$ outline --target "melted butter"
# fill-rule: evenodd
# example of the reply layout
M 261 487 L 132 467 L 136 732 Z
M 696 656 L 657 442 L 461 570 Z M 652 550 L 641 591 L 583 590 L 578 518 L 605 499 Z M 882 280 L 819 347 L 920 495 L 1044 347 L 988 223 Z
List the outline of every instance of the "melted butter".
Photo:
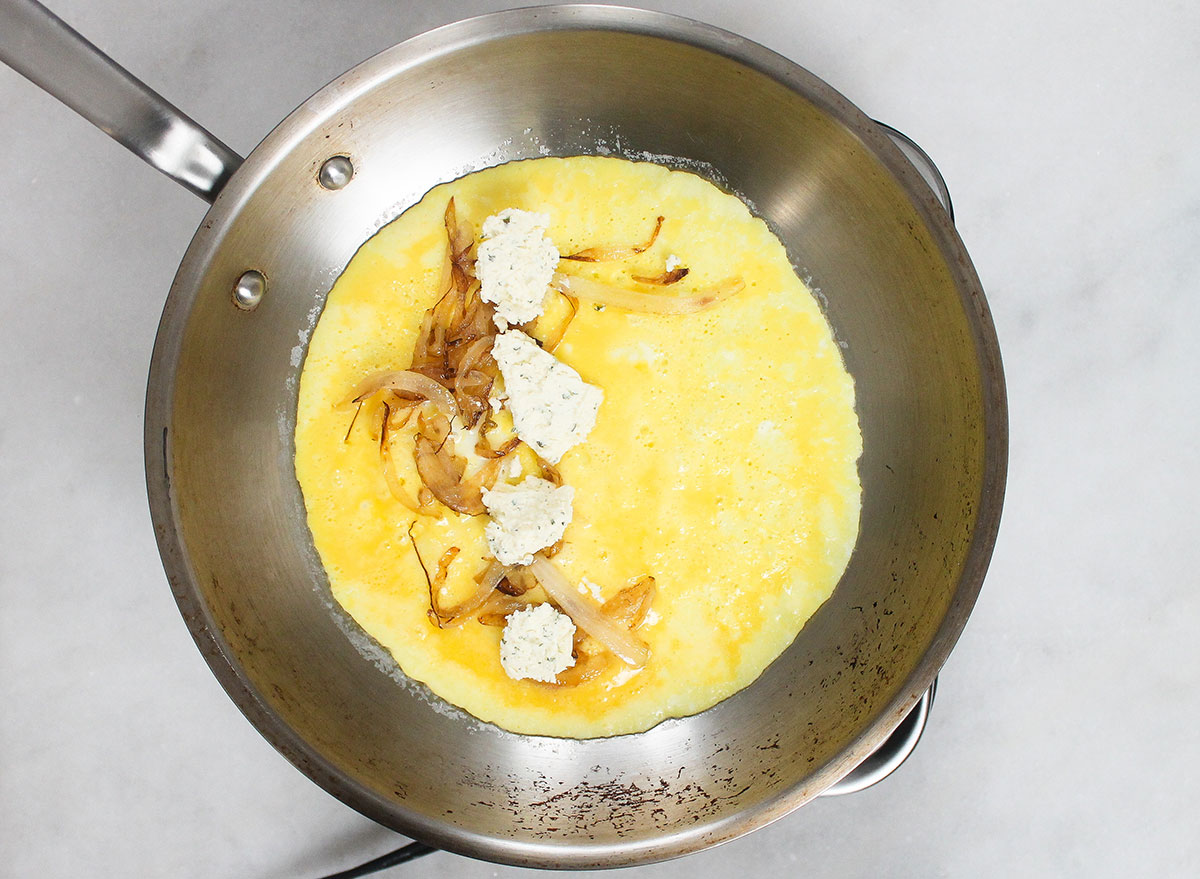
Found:
M 492 168 L 439 187 L 363 245 L 334 286 L 312 339 L 301 379 L 296 434 L 296 467 L 314 540 L 336 598 L 361 626 L 395 656 L 403 671 L 451 703 L 511 731 L 582 738 L 645 730 L 667 717 L 695 714 L 751 683 L 789 644 L 837 584 L 856 540 L 860 503 L 857 463 L 861 448 L 851 380 L 816 301 L 795 274 L 778 239 L 736 199 L 689 173 L 609 157 L 529 160 Z M 410 526 L 429 568 L 448 546 L 461 547 L 441 601 L 451 603 L 470 593 L 487 550 L 482 517 L 417 517 L 391 497 L 382 473 L 377 446 L 360 424 L 343 443 L 352 410 L 336 405 L 366 373 L 407 366 L 423 311 L 434 304 L 446 247 L 441 215 L 452 194 L 460 216 L 478 229 L 486 217 L 510 206 L 550 214 L 548 234 L 562 252 L 643 240 L 660 214 L 667 218 L 654 248 L 621 262 L 563 266 L 605 280 L 662 273 L 668 253 L 691 271 L 675 289 L 696 290 L 739 275 L 747 289 L 710 309 L 684 316 L 643 315 L 584 303 L 556 354 L 606 394 L 589 440 L 566 454 L 559 469 L 576 491 L 575 514 L 556 562 L 574 583 L 585 577 L 609 597 L 640 575 L 653 574 L 659 587 L 652 615 L 638 633 L 651 647 L 650 663 L 636 671 L 614 664 L 605 675 L 574 688 L 555 689 L 506 677 L 499 663 L 500 628 L 470 623 L 440 630 L 429 621 L 426 581 L 406 535 Z M 403 435 L 394 444 L 398 472 L 415 496 L 419 483 Z

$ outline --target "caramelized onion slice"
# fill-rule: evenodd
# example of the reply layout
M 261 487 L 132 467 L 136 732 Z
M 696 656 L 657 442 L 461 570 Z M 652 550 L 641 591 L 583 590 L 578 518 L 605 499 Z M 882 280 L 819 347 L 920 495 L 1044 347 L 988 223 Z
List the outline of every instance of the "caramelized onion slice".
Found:
M 483 625 L 501 627 L 507 624 L 508 618 L 513 612 L 527 607 L 528 603 L 498 591 L 490 596 L 480 609 L 477 618 L 478 622 Z
M 563 259 L 586 262 L 592 262 L 617 260 L 641 253 L 653 246 L 658 236 L 665 219 L 663 216 L 658 216 L 656 222 L 655 228 L 647 241 L 639 245 L 608 247 L 593 247 L 562 257 Z
M 470 226 L 465 223 L 460 223 L 457 218 L 455 201 L 452 196 L 448 202 L 444 214 L 444 223 L 449 244 L 452 262 L 462 267 L 466 260 L 467 255 L 474 243 L 474 237 Z
M 494 593 L 497 586 L 512 570 L 509 566 L 505 566 L 493 559 L 482 577 L 475 592 L 461 603 L 445 609 L 439 608 L 436 601 L 436 589 L 431 591 L 431 616 L 440 627 L 460 625 L 488 604 Z
M 690 270 L 686 267 L 679 267 L 671 271 L 665 271 L 660 275 L 652 277 L 633 275 L 631 276 L 632 280 L 642 283 L 658 286 L 668 286 L 678 282 L 688 275 Z
M 423 515 L 425 511 L 409 495 L 395 471 L 394 462 L 391 454 L 389 438 L 389 432 L 392 427 L 392 414 L 390 405 L 386 400 L 383 404 L 383 416 L 379 441 L 379 448 L 382 461 L 385 480 L 393 497 L 413 512 Z M 406 412 L 406 420 L 413 410 L 409 409 Z
M 561 290 L 556 290 L 557 293 L 565 298 L 570 308 L 570 312 L 564 320 L 560 322 L 557 328 L 540 343 L 545 350 L 553 352 L 561 342 L 572 322 L 577 315 L 579 302 L 577 297 Z
M 471 279 L 465 294 L 464 312 L 460 321 L 452 329 L 452 338 L 468 341 L 487 336 L 494 336 L 497 330 L 494 320 L 495 307 L 492 303 L 486 302 L 480 296 L 481 289 L 480 282 L 476 279 Z
M 443 291 L 443 295 L 454 288 L 454 271 L 453 244 L 448 240 L 445 259 L 442 264 L 441 272 L 436 289 Z
M 553 682 L 535 682 L 544 687 L 568 687 L 577 686 L 603 673 L 608 667 L 610 663 L 610 655 L 603 651 L 593 653 L 581 650 L 576 650 L 576 664 L 559 673 Z
M 680 295 L 627 289 L 591 279 L 560 273 L 555 273 L 552 283 L 559 291 L 600 304 L 613 306 L 636 312 L 658 314 L 688 314 L 700 311 L 734 295 L 744 289 L 746 283 L 740 278 L 729 278 L 710 288 Z
M 499 457 L 490 460 L 468 479 L 463 479 L 465 460 L 453 454 L 448 443 L 438 446 L 425 436 L 418 434 L 416 438 L 414 452 L 417 471 L 425 485 L 441 503 L 458 512 L 470 515 L 480 515 L 486 512 L 482 497 L 482 490 L 493 486 L 499 474 L 499 467 L 505 458 Z
M 414 454 L 417 471 L 423 483 L 432 493 L 436 499 L 455 511 L 471 515 L 482 514 L 485 510 L 481 497 L 472 499 L 462 489 L 461 483 L 465 461 L 450 453 L 444 444 L 439 446 L 423 435 L 418 435 L 415 440 Z
M 475 453 L 482 458 L 501 458 L 505 457 L 519 447 L 521 443 L 519 437 L 512 437 L 503 445 L 497 449 L 492 448 L 482 430 L 475 446 Z
M 363 402 L 359 401 L 356 406 L 355 412 L 344 436 L 343 443 L 348 443 L 351 433 L 363 407 Z
M 433 315 L 431 309 L 426 311 L 416 337 L 412 359 L 412 367 L 427 364 L 430 360 L 429 346 L 432 336 Z
M 418 434 L 431 442 L 439 449 L 445 444 L 452 431 L 450 419 L 439 412 L 427 419 L 423 413 L 418 415 Z
M 488 336 L 477 340 L 465 346 L 459 361 L 451 367 L 456 373 L 453 383 L 454 394 L 465 426 L 471 428 L 477 423 L 489 406 L 487 400 L 499 371 L 490 353 L 495 336 Z
M 386 389 L 418 396 L 430 401 L 438 409 L 448 416 L 457 414 L 457 405 L 451 392 L 434 380 L 423 374 L 409 370 L 378 372 L 363 379 L 342 403 L 360 402 L 378 391 Z
M 639 668 L 645 665 L 649 656 L 649 647 L 626 628 L 606 617 L 592 601 L 584 597 L 566 578 L 556 566 L 539 554 L 535 556 L 529 568 L 548 595 L 572 620 L 576 626 L 588 633 L 629 666 Z
M 408 526 L 407 534 L 412 548 L 426 580 L 429 593 L 430 605 L 429 616 L 432 622 L 440 629 L 445 625 L 444 613 L 437 608 L 436 593 L 444 585 L 450 565 L 460 552 L 459 547 L 451 547 L 445 551 L 439 560 L 435 577 L 431 578 L 426 564 L 421 554 L 413 534 L 415 521 Z
M 452 546 L 446 550 L 438 561 L 436 573 L 432 583 L 435 590 L 439 590 L 443 587 L 448 576 L 450 566 L 461 551 L 458 546 Z
M 508 574 L 497 586 L 498 592 L 514 597 L 522 595 L 538 585 L 537 579 L 525 568 L 517 567 Z
M 411 511 L 419 515 L 436 516 L 432 506 L 432 497 L 429 504 L 422 506 L 419 500 L 415 500 L 409 493 L 396 473 L 394 461 L 389 447 L 381 444 L 381 453 L 383 460 L 383 469 L 385 480 L 393 497 Z
M 397 406 L 394 402 L 391 406 L 390 414 L 387 420 L 387 427 L 389 431 L 394 431 L 402 428 L 410 421 L 416 406 Z
M 645 619 L 656 592 L 656 582 L 653 576 L 645 575 L 631 585 L 624 588 L 602 605 L 601 612 L 610 619 L 632 630 L 637 628 Z
M 457 373 L 460 377 L 473 370 L 482 371 L 492 362 L 491 351 L 495 341 L 495 335 L 490 333 L 476 339 L 465 346 L 455 365 Z
M 538 454 L 537 459 L 541 472 L 541 478 L 551 482 L 556 487 L 562 487 L 564 483 L 563 478 L 558 468 L 546 461 Z

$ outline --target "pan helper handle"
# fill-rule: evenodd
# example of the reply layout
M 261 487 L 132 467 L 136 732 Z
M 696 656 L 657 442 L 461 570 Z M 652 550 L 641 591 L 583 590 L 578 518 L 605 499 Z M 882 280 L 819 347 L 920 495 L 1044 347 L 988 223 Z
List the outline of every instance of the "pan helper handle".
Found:
M 878 120 L 873 120 L 893 142 L 914 167 L 930 188 L 938 201 L 946 211 L 951 221 L 954 222 L 954 211 L 950 193 L 943 175 L 926 151 L 913 139 L 899 130 Z
M 211 203 L 242 161 L 241 157 L 117 64 L 36 0 L 0 0 L 0 60 L 58 99 L 160 171 Z

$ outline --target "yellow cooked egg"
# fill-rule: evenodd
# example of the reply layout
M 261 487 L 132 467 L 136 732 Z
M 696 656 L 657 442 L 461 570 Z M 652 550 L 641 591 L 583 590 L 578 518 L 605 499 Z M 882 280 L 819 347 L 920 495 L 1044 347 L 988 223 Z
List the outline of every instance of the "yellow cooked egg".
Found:
M 790 643 L 838 583 L 856 541 L 860 508 L 857 461 L 862 450 L 852 382 L 817 302 L 794 272 L 782 244 L 743 202 L 694 174 L 613 158 L 534 159 L 494 167 L 439 186 L 363 245 L 333 287 L 309 346 L 299 388 L 295 464 L 312 535 L 335 597 L 364 630 L 390 651 L 406 674 L 476 717 L 515 732 L 582 738 L 643 731 L 666 718 L 696 714 L 750 684 Z M 441 629 L 429 618 L 430 592 L 408 531 L 430 569 L 449 547 L 459 547 L 438 603 L 447 607 L 471 595 L 489 556 L 484 516 L 466 516 L 439 506 L 437 516 L 417 515 L 393 497 L 381 467 L 379 445 L 360 424 L 347 435 L 354 409 L 343 401 L 365 375 L 408 367 L 423 315 L 441 297 L 447 244 L 442 212 L 453 195 L 459 219 L 479 231 L 485 219 L 511 207 L 548 216 L 546 233 L 561 254 L 644 241 L 659 216 L 666 218 L 652 248 L 620 259 L 560 266 L 566 272 L 633 289 L 630 276 L 661 276 L 669 260 L 689 273 L 660 292 L 684 296 L 737 277 L 746 285 L 737 294 L 689 315 L 637 313 L 584 300 L 554 355 L 604 392 L 594 428 L 557 466 L 574 493 L 573 516 L 554 562 L 593 604 L 649 574 L 657 583 L 651 611 L 635 633 L 649 648 L 649 660 L 639 669 L 614 660 L 603 674 L 571 688 L 509 678 L 499 663 L 502 628 L 471 621 Z M 411 431 L 393 440 L 397 475 L 414 497 L 421 485 L 413 462 Z M 523 475 L 537 475 L 532 455 L 523 452 Z M 451 436 L 465 457 L 470 444 Z M 523 478 L 506 468 L 506 482 Z

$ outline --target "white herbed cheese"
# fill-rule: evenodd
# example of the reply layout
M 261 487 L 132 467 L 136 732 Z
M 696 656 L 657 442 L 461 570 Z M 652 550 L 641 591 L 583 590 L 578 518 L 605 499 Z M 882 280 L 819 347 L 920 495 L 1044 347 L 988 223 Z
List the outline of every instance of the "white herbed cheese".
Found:
M 553 482 L 529 475 L 519 484 L 498 483 L 493 489 L 482 491 L 482 500 L 491 518 L 485 527 L 485 534 L 492 554 L 503 565 L 530 565 L 533 561 L 533 554 L 559 541 L 571 520 L 574 489 L 569 486 L 555 486 Z
M 681 260 L 675 254 L 671 254 L 666 259 L 665 266 L 666 272 L 671 272 L 680 266 Z
M 548 287 L 559 260 L 557 248 L 544 232 L 549 221 L 548 215 L 509 208 L 485 220 L 482 227 L 484 239 L 478 246 L 476 272 L 481 283 L 480 298 L 496 305 L 494 321 L 502 331 L 509 325 L 523 324 L 541 316 Z
M 515 681 L 525 678 L 545 682 L 552 682 L 558 674 L 576 663 L 571 651 L 575 626 L 569 617 L 547 603 L 524 607 L 509 615 L 501 638 L 500 659 L 503 670 Z
M 595 425 L 596 415 L 603 398 L 603 390 L 585 383 L 576 371 L 539 347 L 533 339 L 518 330 L 510 330 L 497 336 L 491 350 L 503 376 L 507 401 L 518 436 L 552 464 L 558 463 L 565 452 L 584 440 Z

